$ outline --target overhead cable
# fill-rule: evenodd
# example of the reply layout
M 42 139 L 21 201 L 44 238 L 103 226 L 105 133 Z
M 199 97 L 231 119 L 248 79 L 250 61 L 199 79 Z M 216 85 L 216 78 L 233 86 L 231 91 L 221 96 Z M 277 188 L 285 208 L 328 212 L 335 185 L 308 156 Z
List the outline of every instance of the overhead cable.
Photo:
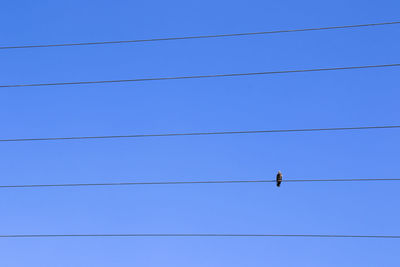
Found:
M 32 234 L 10 235 L 0 235 L 0 238 L 49 238 L 82 237 L 289 237 L 312 238 L 362 238 L 385 239 L 399 239 L 400 235 L 347 235 L 325 234 L 136 234 L 131 234 Z
M 378 68 L 399 67 L 400 63 L 396 63 L 394 64 L 366 65 L 356 66 L 336 67 L 309 69 L 284 70 L 280 71 L 251 72 L 247 73 L 239 73 L 217 74 L 204 75 L 182 76 L 162 77 L 142 78 L 111 80 L 84 81 L 66 82 L 39 83 L 23 84 L 18 84 L 0 85 L 0 88 L 30 87 L 53 86 L 76 85 L 100 84 L 113 83 L 139 82 L 154 81 L 176 80 L 191 79 L 213 78 L 234 77 L 246 76 L 267 75 L 282 74 L 301 73 L 314 72 L 329 71 L 348 70 L 365 69 Z
M 211 132 L 199 132 L 177 133 L 144 134 L 122 135 L 93 136 L 86 136 L 64 137 L 55 137 L 33 138 L 22 138 L 4 139 L 0 139 L 0 142 L 14 142 L 37 141 L 50 141 L 73 140 L 98 139 L 132 138 L 159 137 L 197 136 L 210 135 L 220 135 L 243 134 L 254 134 L 277 133 L 309 132 L 334 131 L 359 130 L 366 130 L 389 129 L 395 129 L 400 128 L 400 125 L 387 125 L 383 126 L 375 126 L 353 127 L 320 128 L 296 129 L 288 129 L 266 130 L 240 131 L 233 131 Z
M 173 185 L 196 184 L 227 184 L 250 183 L 275 183 L 277 180 L 208 180 L 206 181 L 185 181 L 145 182 L 120 182 L 98 183 L 78 183 L 56 184 L 35 184 L 13 185 L 0 185 L 0 188 L 32 188 L 55 187 L 74 187 L 97 186 L 120 186 L 143 185 Z M 373 181 L 377 182 L 384 181 L 400 181 L 400 178 L 368 178 L 364 179 L 352 178 L 345 178 L 343 179 L 284 179 L 282 183 L 293 182 L 369 182 Z
M 125 40 L 108 41 L 90 42 L 64 43 L 56 44 L 48 44 L 30 45 L 8 46 L 1 46 L 0 49 L 6 50 L 7 49 L 15 49 L 38 48 L 60 47 L 75 46 L 102 45 L 120 44 L 133 43 L 150 42 L 165 41 L 182 40 L 197 39 L 220 38 L 225 37 L 236 37 L 245 36 L 260 35 L 275 34 L 284 33 L 303 32 L 312 31 L 331 30 L 342 29 L 357 28 L 390 25 L 399 24 L 400 21 L 393 21 L 391 22 L 374 23 L 350 25 L 334 26 L 327 27 L 305 28 L 298 29 L 278 30 L 271 31 L 251 32 L 240 33 L 224 34 L 207 35 L 191 36 L 175 37 L 155 38 L 147 39 Z

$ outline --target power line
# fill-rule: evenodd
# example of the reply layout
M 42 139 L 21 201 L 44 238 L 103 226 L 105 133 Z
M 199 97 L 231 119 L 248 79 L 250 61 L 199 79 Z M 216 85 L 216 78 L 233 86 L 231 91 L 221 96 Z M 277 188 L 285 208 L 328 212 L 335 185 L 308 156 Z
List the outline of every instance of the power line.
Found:
M 88 183 L 54 184 L 41 184 L 19 185 L 0 185 L 0 188 L 30 188 L 53 187 L 74 187 L 97 186 L 119 186 L 142 185 L 173 185 L 196 184 L 222 184 L 253 183 L 275 183 L 277 180 L 217 180 L 215 181 L 177 181 L 155 182 L 127 182 L 105 183 Z M 361 179 L 351 178 L 349 179 L 309 179 L 283 180 L 283 183 L 292 182 L 356 182 L 379 181 L 400 181 L 400 178 L 375 178 Z
M 166 77 L 143 78 L 131 79 L 89 81 L 67 82 L 43 83 L 26 84 L 22 84 L 0 85 L 0 88 L 28 87 L 50 86 L 73 85 L 93 84 L 116 83 L 135 82 L 156 81 L 173 80 L 192 79 L 211 78 L 234 77 L 247 76 L 264 75 L 283 74 L 298 73 L 313 72 L 328 71 L 347 70 L 362 69 L 377 68 L 396 67 L 400 66 L 400 62 L 395 64 L 369 65 L 356 66 L 342 67 L 322 68 L 312 69 L 299 69 L 295 70 L 273 71 L 262 72 L 240 73 L 219 74 L 205 75 L 182 76 Z
M 69 137 L 59 137 L 37 138 L 27 138 L 5 139 L 0 139 L 0 142 L 10 142 L 33 141 L 50 141 L 71 140 L 94 139 L 103 139 L 126 138 L 133 138 L 156 137 L 162 137 L 185 136 L 191 136 L 214 135 L 241 134 L 253 134 L 276 133 L 306 132 L 327 131 L 359 130 L 386 129 L 391 129 L 400 128 L 400 125 L 392 125 L 388 126 L 377 126 L 355 127 L 348 127 L 326 128 L 293 129 L 264 130 L 244 131 L 235 131 L 213 132 L 202 132 L 180 133 L 151 134 L 122 135 L 100 136 L 91 136 Z
M 0 235 L 0 238 L 52 238 L 75 237 L 290 237 L 323 238 L 363 238 L 386 239 L 399 239 L 400 235 L 351 235 L 319 234 L 37 234 L 35 235 Z
M 127 40 L 107 41 L 99 42 L 90 42 L 70 43 L 54 44 L 32 45 L 6 46 L 0 47 L 0 49 L 11 49 L 34 48 L 62 47 L 71 46 L 76 46 L 99 45 L 117 44 L 132 43 L 149 42 L 164 41 L 181 40 L 196 39 L 219 38 L 224 37 L 234 37 L 245 36 L 258 35 L 277 34 L 281 33 L 304 32 L 310 31 L 331 30 L 337 29 L 356 28 L 367 27 L 388 25 L 399 24 L 400 21 L 395 21 L 391 22 L 374 23 L 353 25 L 335 26 L 328 27 L 308 28 L 270 31 L 238 33 L 228 34 L 205 35 L 195 36 L 174 37 L 158 38 L 147 39 Z
M 287 180 L 283 180 L 283 183 L 290 182 L 359 182 L 378 181 L 400 181 L 400 178 L 346 178 L 342 179 L 301 179 Z

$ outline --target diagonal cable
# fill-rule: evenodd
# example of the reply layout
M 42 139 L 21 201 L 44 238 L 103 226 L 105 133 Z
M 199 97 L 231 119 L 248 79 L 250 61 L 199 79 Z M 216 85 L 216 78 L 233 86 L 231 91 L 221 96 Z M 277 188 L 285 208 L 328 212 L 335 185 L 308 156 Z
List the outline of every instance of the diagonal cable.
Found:
M 42 83 L 20 84 L 16 84 L 0 85 L 0 88 L 32 87 L 53 86 L 76 85 L 101 84 L 135 82 L 157 81 L 174 80 L 193 79 L 214 78 L 233 77 L 250 76 L 265 75 L 286 74 L 301 73 L 316 72 L 329 71 L 350 70 L 363 69 L 380 68 L 399 67 L 400 63 L 395 63 L 393 64 L 365 65 L 358 66 L 336 67 L 309 69 L 284 70 L 280 71 L 251 72 L 247 73 L 237 73 L 219 74 L 201 75 L 181 76 L 163 77 L 141 78 L 128 79 L 108 80 L 86 81 L 62 82 Z
M 218 135 L 246 134 L 255 134 L 278 133 L 310 132 L 337 131 L 360 130 L 366 130 L 389 129 L 396 129 L 400 128 L 400 125 L 387 125 L 383 126 L 374 126 L 352 127 L 345 127 L 323 128 L 294 129 L 261 130 L 245 131 L 233 131 L 211 132 L 198 132 L 176 133 L 144 134 L 122 135 L 93 136 L 86 136 L 64 137 L 55 137 L 33 138 L 22 138 L 4 139 L 0 139 L 0 142 L 15 142 L 38 141 L 50 141 L 73 140 L 98 139 L 132 138 L 159 137 L 168 137 L 191 136 Z
M 73 46 L 103 45 L 134 43 L 148 42 L 169 41 L 179 40 L 200 39 L 232 37 L 248 36 L 257 35 L 278 34 L 283 33 L 304 32 L 311 31 L 332 30 L 341 29 L 358 28 L 379 26 L 399 24 L 400 21 L 392 21 L 390 22 L 373 23 L 363 24 L 348 25 L 336 26 L 325 27 L 307 28 L 296 29 L 280 30 L 271 31 L 251 32 L 242 33 L 222 34 L 209 35 L 189 36 L 177 37 L 155 38 L 147 39 L 125 40 L 91 42 L 68 43 L 54 44 L 48 44 L 30 45 L 8 46 L 4 46 L 0 47 L 0 49 L 4 50 L 13 49 L 36 48 L 62 47 Z
M 0 188 L 32 188 L 55 187 L 85 187 L 90 186 L 123 186 L 146 185 L 173 185 L 196 184 L 229 184 L 252 183 L 275 183 L 277 180 L 206 180 L 204 181 L 176 181 L 154 182 L 120 182 L 98 183 L 76 183 L 54 184 L 36 184 L 14 185 L 0 185 Z M 343 179 L 284 179 L 282 183 L 293 182 L 369 182 L 373 181 L 377 182 L 384 181 L 400 181 L 400 178 L 360 178 L 362 179 L 354 178 L 345 178 Z

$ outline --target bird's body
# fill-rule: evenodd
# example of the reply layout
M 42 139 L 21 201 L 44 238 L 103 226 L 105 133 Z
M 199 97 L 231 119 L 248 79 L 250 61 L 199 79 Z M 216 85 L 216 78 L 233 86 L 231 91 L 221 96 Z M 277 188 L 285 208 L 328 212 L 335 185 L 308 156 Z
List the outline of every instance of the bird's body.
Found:
M 282 174 L 279 170 L 276 177 L 276 183 L 277 187 L 280 187 L 282 180 Z

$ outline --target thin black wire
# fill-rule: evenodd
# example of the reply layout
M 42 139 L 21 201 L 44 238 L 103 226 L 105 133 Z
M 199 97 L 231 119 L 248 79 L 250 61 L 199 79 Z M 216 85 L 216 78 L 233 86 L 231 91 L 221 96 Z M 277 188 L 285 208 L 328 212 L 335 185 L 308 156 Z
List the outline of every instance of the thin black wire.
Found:
M 112 80 L 90 81 L 68 82 L 42 83 L 26 84 L 22 84 L 0 85 L 0 88 L 28 87 L 51 86 L 72 85 L 93 84 L 116 83 L 135 82 L 156 81 L 171 80 L 192 79 L 211 78 L 232 77 L 247 76 L 264 75 L 283 74 L 298 73 L 313 72 L 328 71 L 347 70 L 362 69 L 377 68 L 396 67 L 400 66 L 400 63 L 393 64 L 369 65 L 341 67 L 320 68 L 314 69 L 287 70 L 281 71 L 254 72 L 250 73 L 239 73 L 221 74 L 203 75 L 185 76 L 163 77 L 146 78 L 128 79 Z
M 400 178 L 360 178 L 362 179 L 356 178 L 348 178 L 350 179 L 344 178 L 346 179 L 303 179 L 295 180 L 297 179 L 291 180 L 283 180 L 283 183 L 288 182 L 359 182 L 378 181 L 400 181 Z
M 236 183 L 261 183 L 274 182 L 274 180 L 227 180 L 223 181 L 179 181 L 157 182 L 131 182 L 109 183 L 88 183 L 66 184 L 47 184 L 25 185 L 0 185 L 0 188 L 20 188 L 41 187 L 70 187 L 93 186 L 117 186 L 140 185 L 170 185 L 193 184 L 213 184 Z
M 51 238 L 74 237 L 294 237 L 327 238 L 364 238 L 387 239 L 399 239 L 400 235 L 337 235 L 331 234 L 327 235 L 321 234 L 53 234 L 55 235 L 47 234 L 39 234 L 35 235 L 0 235 L 0 238 Z
M 178 181 L 156 182 L 130 182 L 108 183 L 86 183 L 64 184 L 41 184 L 19 185 L 0 185 L 0 188 L 30 188 L 53 187 L 73 187 L 96 186 L 120 186 L 143 185 L 172 185 L 195 184 L 216 184 L 239 183 L 275 183 L 277 180 L 218 180 L 216 181 Z M 400 181 L 400 178 L 376 178 L 360 179 L 353 178 L 349 179 L 305 179 L 287 180 L 283 180 L 283 183 L 290 182 L 355 182 L 378 181 Z
M 252 134 L 275 133 L 305 132 L 324 131 L 330 131 L 353 130 L 361 130 L 384 129 L 389 129 L 400 128 L 400 125 L 392 125 L 388 126 L 376 126 L 354 127 L 321 128 L 299 129 L 290 129 L 268 130 L 242 131 L 235 131 L 213 132 L 202 132 L 180 133 L 153 134 L 122 135 L 102 136 L 92 136 L 70 137 L 60 137 L 38 138 L 30 138 L 8 139 L 0 139 L 0 142 L 9 142 L 32 141 L 50 141 L 71 140 L 94 139 L 102 139 L 125 138 L 133 138 L 156 137 L 188 136 L 215 135 L 238 134 Z
M 275 34 L 282 33 L 303 32 L 310 31 L 331 30 L 338 29 L 355 28 L 376 26 L 391 25 L 400 23 L 400 21 L 395 21 L 391 22 L 374 23 L 353 25 L 335 26 L 327 27 L 309 28 L 271 31 L 255 32 L 242 33 L 224 34 L 209 35 L 193 36 L 175 37 L 159 38 L 146 39 L 130 40 L 108 41 L 98 42 L 90 42 L 72 43 L 54 44 L 32 45 L 10 46 L 6 46 L 0 47 L 0 49 L 11 49 L 34 48 L 59 47 L 72 46 L 100 45 L 114 44 L 133 43 L 145 42 L 166 41 L 176 40 L 199 39 L 228 37 L 232 37 L 258 35 Z

